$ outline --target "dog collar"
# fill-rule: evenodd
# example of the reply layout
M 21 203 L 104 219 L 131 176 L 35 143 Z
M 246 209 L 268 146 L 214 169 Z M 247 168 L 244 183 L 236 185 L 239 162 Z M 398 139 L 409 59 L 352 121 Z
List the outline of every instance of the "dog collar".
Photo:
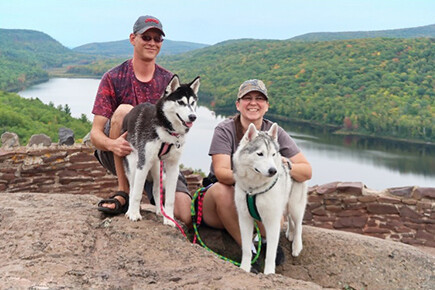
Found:
M 277 183 L 278 179 L 278 175 L 277 175 L 273 183 L 266 189 L 262 191 L 257 193 L 253 193 L 252 191 L 245 191 L 247 195 L 254 195 L 261 194 L 265 193 L 274 187 L 274 185 Z
M 180 148 L 181 144 L 180 146 L 179 138 L 181 134 L 180 133 L 176 133 L 175 131 L 166 130 L 166 131 L 168 134 L 177 138 L 176 142 L 172 144 L 175 144 L 176 148 Z M 159 155 L 160 157 L 160 154 Z
M 170 133 L 170 135 L 178 138 L 180 135 L 180 134 L 175 132 L 175 131 L 166 130 L 169 135 Z

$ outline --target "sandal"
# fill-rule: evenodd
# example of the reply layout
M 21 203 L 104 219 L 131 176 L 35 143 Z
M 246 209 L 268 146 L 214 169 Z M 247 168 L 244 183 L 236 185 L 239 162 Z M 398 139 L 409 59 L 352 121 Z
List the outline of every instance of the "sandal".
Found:
M 111 215 L 118 215 L 127 212 L 129 203 L 129 196 L 126 192 L 122 191 L 117 191 L 115 194 L 108 199 L 104 199 L 99 202 L 98 205 L 98 210 L 106 214 Z M 114 209 L 101 206 L 105 203 L 112 203 L 116 204 Z M 124 198 L 125 202 L 125 204 L 121 206 L 121 202 L 117 199 L 115 198 L 116 196 L 120 196 Z

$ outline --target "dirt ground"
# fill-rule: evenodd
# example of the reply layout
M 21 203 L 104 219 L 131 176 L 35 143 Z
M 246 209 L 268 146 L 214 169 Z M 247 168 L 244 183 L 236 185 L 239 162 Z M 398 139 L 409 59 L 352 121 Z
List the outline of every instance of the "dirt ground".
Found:
M 268 275 L 247 273 L 230 263 L 218 258 L 198 245 L 194 245 L 181 235 L 178 229 L 163 225 L 160 218 L 150 211 L 143 211 L 144 219 L 138 222 L 131 222 L 122 216 L 107 218 L 95 209 L 99 199 L 91 195 L 81 195 L 30 193 L 0 193 L 0 289 L 149 289 L 153 288 L 180 289 L 320 289 L 328 288 L 347 289 L 435 289 L 435 256 L 408 245 L 352 234 L 304 226 L 304 249 L 300 257 L 294 259 L 290 254 L 291 245 L 285 240 L 280 240 L 286 255 L 286 262 L 277 268 L 277 275 Z M 219 240 L 223 247 L 231 247 L 220 232 L 210 233 L 203 231 L 204 238 L 214 246 L 215 240 Z

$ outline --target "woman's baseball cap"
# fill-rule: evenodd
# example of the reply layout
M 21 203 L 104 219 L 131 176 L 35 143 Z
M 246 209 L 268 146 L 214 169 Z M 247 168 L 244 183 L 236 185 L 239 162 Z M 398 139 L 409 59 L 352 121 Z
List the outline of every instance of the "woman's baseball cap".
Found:
M 239 99 L 246 95 L 248 93 L 253 91 L 257 91 L 261 93 L 268 99 L 268 96 L 266 87 L 263 81 L 256 79 L 252 79 L 244 82 L 240 85 L 238 94 L 237 99 Z

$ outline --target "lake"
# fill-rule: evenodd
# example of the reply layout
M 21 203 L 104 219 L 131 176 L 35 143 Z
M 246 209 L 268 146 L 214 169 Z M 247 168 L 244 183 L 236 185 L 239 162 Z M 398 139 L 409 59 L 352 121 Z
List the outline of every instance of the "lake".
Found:
M 313 167 L 313 178 L 309 182 L 310 186 L 323 184 L 336 181 L 347 182 L 361 181 L 369 188 L 377 190 L 394 187 L 408 186 L 435 187 L 435 146 L 408 144 L 371 138 L 343 136 L 337 136 L 326 130 L 298 124 L 279 122 L 282 127 L 293 137 Z M 38 98 L 47 105 L 51 101 L 55 106 L 69 104 L 72 117 L 79 117 L 84 113 L 90 120 L 94 119 L 91 111 L 99 83 L 99 79 L 86 79 L 54 78 L 45 83 L 39 84 L 17 93 L 24 98 Z M 214 128 L 225 117 L 217 115 L 205 107 L 198 107 L 198 118 L 188 135 L 184 152 L 181 161 L 183 165 L 196 169 L 201 169 L 204 173 L 208 174 L 211 158 L 207 155 Z

